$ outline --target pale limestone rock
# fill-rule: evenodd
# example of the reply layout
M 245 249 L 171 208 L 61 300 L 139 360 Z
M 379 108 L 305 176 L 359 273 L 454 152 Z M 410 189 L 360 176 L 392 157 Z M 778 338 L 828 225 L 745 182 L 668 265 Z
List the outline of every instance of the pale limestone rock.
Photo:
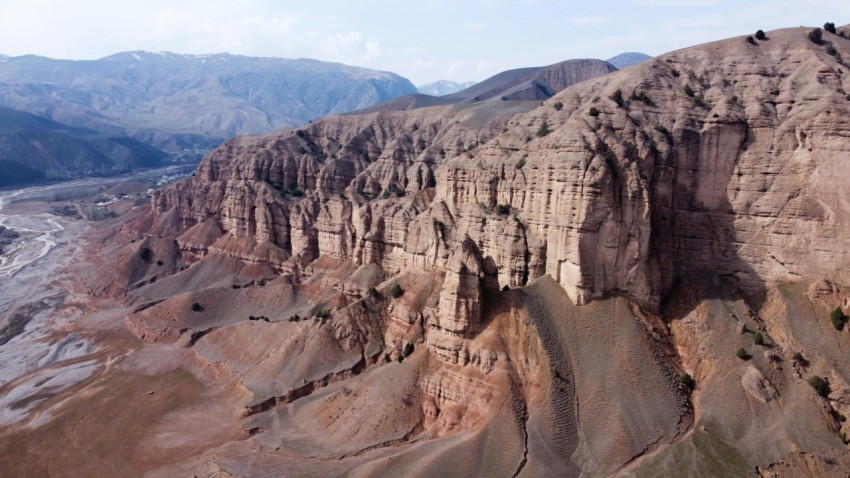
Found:
M 778 393 L 773 385 L 763 375 L 758 369 L 750 365 L 741 378 L 741 383 L 745 391 L 754 398 L 764 403 L 774 400 L 778 397 Z
M 469 332 L 473 332 L 480 323 L 482 301 L 482 281 L 484 273 L 479 257 L 479 252 L 473 241 L 467 237 L 461 244 L 460 248 L 452 255 L 449 261 L 441 295 L 439 307 L 440 312 L 436 325 L 440 328 L 461 336 Z

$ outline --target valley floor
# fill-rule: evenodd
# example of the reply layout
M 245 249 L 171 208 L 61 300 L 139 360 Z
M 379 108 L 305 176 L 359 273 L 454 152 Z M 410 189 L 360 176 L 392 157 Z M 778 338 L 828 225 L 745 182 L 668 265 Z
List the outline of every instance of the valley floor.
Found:
M 21 234 L 0 257 L 0 450 L 0 468 L 2 476 L 141 476 L 146 470 L 181 461 L 208 446 L 244 436 L 235 420 L 221 420 L 223 395 L 203 384 L 204 371 L 192 368 L 174 347 L 144 343 L 127 331 L 123 319 L 131 311 L 112 300 L 91 298 L 76 280 L 101 232 L 110 223 L 89 221 L 52 214 L 49 198 L 58 192 L 75 188 L 112 185 L 116 180 L 89 180 L 0 193 L 0 223 Z

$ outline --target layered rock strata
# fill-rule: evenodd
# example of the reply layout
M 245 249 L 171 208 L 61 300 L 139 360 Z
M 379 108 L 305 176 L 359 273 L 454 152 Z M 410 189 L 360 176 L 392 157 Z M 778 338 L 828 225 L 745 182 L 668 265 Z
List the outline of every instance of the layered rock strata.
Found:
M 145 268 L 127 285 L 137 299 L 156 300 L 160 283 L 182 277 L 192 284 L 217 264 L 227 264 L 228 278 L 251 277 L 246 285 L 262 285 L 276 276 L 312 299 L 269 311 L 281 354 L 257 354 L 245 363 L 228 358 L 228 350 L 247 344 L 258 327 L 223 313 L 203 323 L 162 324 L 167 304 L 142 311 L 129 321 L 134 330 L 175 340 L 214 324 L 215 328 L 192 342 L 202 358 L 221 363 L 239 380 L 258 383 L 257 370 L 277 370 L 286 359 L 285 380 L 253 386 L 249 409 L 254 427 L 292 430 L 318 450 L 272 434 L 230 449 L 231 471 L 251 474 L 237 465 L 260 442 L 263 450 L 283 448 L 310 458 L 295 465 L 290 455 L 262 451 L 257 459 L 269 467 L 318 466 L 314 460 L 338 460 L 384 474 L 397 465 L 374 465 L 382 457 L 409 464 L 415 449 L 481 470 L 453 454 L 458 442 L 483 447 L 498 424 L 506 452 L 491 459 L 534 477 L 548 473 L 608 475 L 631 463 L 631 471 L 670 470 L 681 453 L 712 448 L 693 463 L 753 439 L 776 461 L 793 449 L 836 445 L 840 428 L 828 411 L 839 413 L 841 403 L 810 402 L 811 391 L 796 384 L 810 372 L 781 366 L 803 342 L 807 353 L 822 348 L 771 329 L 778 285 L 827 278 L 810 293 L 844 305 L 841 285 L 850 279 L 850 207 L 840 194 L 843 157 L 850 148 L 850 87 L 841 58 L 809 40 L 805 28 L 777 31 L 754 45 L 742 37 L 671 53 L 635 67 L 572 86 L 544 103 L 496 102 L 327 118 L 302 129 L 230 141 L 206 158 L 194 177 L 156 193 L 149 210 L 124 225 L 122 233 L 173 252 L 173 279 Z M 759 416 L 774 417 L 791 402 L 810 420 L 827 420 L 832 428 L 795 436 L 769 436 L 747 430 Z M 734 332 L 742 324 L 757 327 L 778 346 L 745 364 L 733 355 L 747 338 Z M 309 327 L 277 323 L 292 312 L 334 307 L 329 325 L 317 316 Z M 328 355 L 296 353 L 306 333 L 327 338 Z M 698 305 L 672 294 L 693 278 L 705 278 Z M 371 432 L 343 417 L 346 410 L 366 411 L 380 417 Z M 693 407 L 680 373 L 690 370 L 706 388 Z M 727 471 L 739 472 L 761 459 L 748 451 L 734 452 Z M 389 409 L 372 405 L 382 386 L 401 399 Z M 834 35 L 827 38 L 842 56 L 850 58 L 850 42 Z M 333 428 L 332 444 L 315 438 L 317 422 Z M 730 409 L 718 396 L 733 397 L 735 424 L 722 424 Z M 833 361 L 817 361 L 843 388 Z M 756 314 L 764 299 L 767 322 Z M 219 288 L 195 294 L 225 296 Z M 340 436 L 357 436 L 357 442 L 339 441 Z
M 356 264 L 377 263 L 391 276 L 407 268 L 449 270 L 452 254 L 468 237 L 497 271 L 499 286 L 518 286 L 549 273 L 580 304 L 612 292 L 623 292 L 652 311 L 678 277 L 706 269 L 735 279 L 752 292 L 766 282 L 793 281 L 808 277 L 848 278 L 847 204 L 831 192 L 841 190 L 842 151 L 847 151 L 849 89 L 840 60 L 806 38 L 806 29 L 789 29 L 755 45 L 737 38 L 671 53 L 631 69 L 575 85 L 528 113 L 529 103 L 501 103 L 427 108 L 412 111 L 329 118 L 303 129 L 231 141 L 204 160 L 195 177 L 158 193 L 153 200 L 153 216 L 180 233 L 179 247 L 198 256 L 213 251 L 271 265 L 280 271 L 293 271 L 323 255 L 349 259 Z M 834 48 L 848 58 L 848 41 L 833 35 Z

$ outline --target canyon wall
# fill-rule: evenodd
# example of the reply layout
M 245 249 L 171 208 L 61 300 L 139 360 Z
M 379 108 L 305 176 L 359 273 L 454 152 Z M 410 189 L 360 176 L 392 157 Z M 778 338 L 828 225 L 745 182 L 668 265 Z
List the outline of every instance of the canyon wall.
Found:
M 390 276 L 408 268 L 449 270 L 452 253 L 468 239 L 475 243 L 481 262 L 491 262 L 500 286 L 516 287 L 549 273 L 579 305 L 610 293 L 622 293 L 653 311 L 677 278 L 700 271 L 736 278 L 743 289 L 756 293 L 764 284 L 820 277 L 848 280 L 848 205 L 840 197 L 844 152 L 850 150 L 846 67 L 798 29 L 782 31 L 755 46 L 737 38 L 667 54 L 634 68 L 575 85 L 541 105 L 524 102 L 500 102 L 329 118 L 306 127 L 261 137 L 233 139 L 205 159 L 194 178 L 157 193 L 152 202 L 158 230 L 179 235 L 180 248 L 202 255 L 212 251 L 270 264 L 280 271 L 295 272 L 322 255 L 351 259 L 355 264 L 378 263 Z M 835 48 L 849 58 L 848 41 L 835 36 Z
M 364 475 L 385 475 L 431 457 L 417 475 L 446 474 L 439 464 L 451 463 L 456 473 L 516 469 L 514 476 L 609 475 L 623 469 L 675 470 L 678 452 L 693 453 L 696 470 L 720 454 L 723 446 L 735 448 L 734 472 L 781 459 L 791 451 L 838 446 L 840 426 L 825 402 L 814 401 L 804 377 L 817 369 L 844 397 L 843 351 L 830 363 L 819 358 L 833 330 L 811 310 L 784 305 L 783 287 L 824 279 L 839 289 L 850 280 L 850 212 L 841 175 L 850 145 L 850 85 L 842 59 L 808 40 L 806 29 L 788 29 L 753 44 L 741 37 L 670 53 L 634 67 L 576 84 L 544 102 L 497 101 L 330 117 L 300 129 L 231 140 L 204 159 L 195 176 L 154 193 L 151 205 L 123 224 L 132 280 L 118 282 L 102 267 L 101 282 L 129 286 L 131 299 L 144 304 L 126 320 L 137 336 L 188 344 L 200 360 L 217 364 L 252 397 L 244 404 L 250 429 L 270 430 L 222 452 L 233 461 L 225 468 L 249 475 L 257 467 L 365 466 Z M 753 344 L 747 333 L 757 329 L 769 350 L 743 361 L 735 350 Z M 771 324 L 787 320 L 819 337 L 805 344 Z M 763 432 L 758 424 L 776 422 L 785 431 L 808 427 L 802 436 Z M 839 54 L 850 59 L 850 41 L 828 36 Z M 791 356 L 802 350 L 814 368 L 805 371 Z M 140 246 L 155 250 L 146 266 L 138 256 Z M 696 391 L 680 380 L 687 371 L 699 385 Z M 782 410 L 790 404 L 801 407 L 798 420 Z M 362 416 L 377 416 L 371 431 L 362 426 Z M 712 451 L 693 443 L 711 435 Z M 195 299 L 206 309 L 187 313 Z

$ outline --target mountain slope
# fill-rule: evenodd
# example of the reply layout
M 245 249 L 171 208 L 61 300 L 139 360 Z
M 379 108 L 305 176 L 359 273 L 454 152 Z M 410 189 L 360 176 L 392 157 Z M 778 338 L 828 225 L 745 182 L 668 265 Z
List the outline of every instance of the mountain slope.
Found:
M 546 99 L 567 87 L 576 83 L 601 76 L 616 70 L 613 66 L 600 60 L 567 60 L 566 61 L 544 67 L 533 67 L 510 70 L 502 72 L 458 92 L 441 96 L 418 94 L 399 97 L 371 107 L 355 111 L 355 115 L 381 111 L 400 111 L 432 106 L 451 104 L 471 104 L 489 101 L 537 101 Z
M 0 186 L 19 185 L 49 179 L 59 179 L 91 175 L 113 174 L 143 168 L 160 167 L 168 157 L 164 152 L 127 137 L 109 136 L 90 130 L 66 125 L 27 113 L 0 106 L 0 164 L 3 172 L 0 176 Z
M 847 331 L 830 322 L 831 311 L 846 311 L 850 302 L 850 206 L 844 191 L 845 153 L 850 150 L 850 79 L 840 58 L 808 40 L 808 28 L 769 31 L 769 40 L 751 45 L 744 36 L 672 52 L 634 67 L 571 85 L 547 101 L 473 101 L 409 110 L 329 117 L 303 128 L 230 141 L 204 159 L 195 176 L 156 193 L 149 208 L 128 216 L 102 264 L 90 272 L 89 290 L 124 298 L 137 308 L 126 320 L 131 332 L 147 340 L 182 344 L 235 395 L 233 415 L 241 414 L 246 434 L 186 463 L 197 474 L 254 475 L 264 473 L 435 476 L 480 474 L 490 476 L 734 476 L 789 467 L 803 476 L 847 475 L 850 457 L 841 432 L 848 433 L 850 374 Z M 493 83 L 491 99 L 531 80 L 516 73 Z M 842 58 L 850 58 L 850 40 L 824 34 Z M 817 390 L 808 384 L 817 376 L 828 385 Z M 270 320 L 245 318 L 248 309 Z M 195 300 L 204 310 L 186 312 Z
M 462 91 L 446 96 L 446 98 L 463 103 L 470 103 L 492 99 L 511 100 L 539 100 L 546 99 L 570 85 L 606 74 L 615 71 L 615 67 L 601 60 L 583 59 L 565 61 L 544 67 L 526 68 L 506 71 L 498 74 Z
M 114 134 L 127 134 L 155 145 L 175 149 L 182 145 L 208 146 L 232 135 L 263 133 L 283 127 L 291 127 L 326 115 L 350 111 L 417 91 L 409 81 L 395 74 L 305 59 L 256 58 L 226 54 L 206 55 L 180 55 L 168 53 L 126 52 L 93 61 L 70 61 L 31 56 L 7 58 L 0 62 L 0 104 L 48 117 L 61 122 L 78 125 Z

